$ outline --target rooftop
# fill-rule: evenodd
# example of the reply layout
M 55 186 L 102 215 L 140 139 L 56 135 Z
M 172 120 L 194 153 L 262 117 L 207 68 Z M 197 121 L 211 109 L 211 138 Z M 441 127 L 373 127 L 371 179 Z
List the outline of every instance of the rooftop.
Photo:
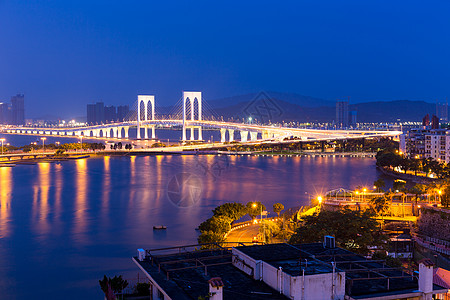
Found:
M 154 249 L 146 252 L 151 254 L 144 259 L 146 260 L 140 261 L 135 257 L 135 261 L 149 274 L 172 299 L 197 299 L 201 296 L 205 297 L 209 293 L 208 282 L 211 278 L 220 277 L 224 285 L 223 289 L 224 299 L 288 299 L 261 281 L 257 281 L 248 276 L 232 265 L 232 256 L 231 251 L 227 249 L 213 250 L 204 250 L 186 251 L 186 249 L 173 247 L 172 251 L 176 250 L 180 250 L 181 252 L 169 254 L 156 254 Z
M 285 272 L 292 276 L 300 276 L 305 269 L 305 275 L 309 275 L 332 272 L 332 263 L 335 264 L 337 272 L 346 272 L 346 294 L 352 296 L 359 296 L 373 294 L 394 294 L 417 290 L 418 286 L 417 278 L 411 275 L 406 273 L 400 269 L 387 266 L 383 260 L 370 260 L 341 248 L 325 248 L 322 243 L 312 243 L 310 244 L 291 245 L 285 244 L 275 244 L 260 246 L 250 246 L 238 247 L 236 248 L 251 257 L 258 260 L 263 260 L 277 268 L 282 267 Z
M 234 248 L 256 260 L 261 260 L 277 268 L 282 267 L 283 271 L 291 276 L 313 275 L 333 272 L 333 266 L 337 272 L 345 272 L 346 284 L 346 294 L 354 299 L 360 299 L 414 293 L 418 291 L 418 281 L 417 277 L 400 269 L 390 267 L 382 260 L 371 260 L 341 248 L 325 248 L 322 243 L 315 243 L 295 245 L 279 244 L 240 246 Z M 208 294 L 208 282 L 211 278 L 220 277 L 224 285 L 224 299 L 287 299 L 276 291 L 268 286 L 262 281 L 255 280 L 232 265 L 233 254 L 229 249 L 221 248 L 213 250 L 199 250 L 199 245 L 192 245 L 183 247 L 152 250 L 147 250 L 147 256 L 143 261 L 135 260 L 168 294 L 172 299 L 197 299 Z M 158 253 L 159 250 L 172 250 L 170 254 Z M 434 290 L 442 290 L 440 286 L 435 286 Z M 191 252 L 186 248 L 196 246 Z M 177 249 L 177 253 L 172 252 Z

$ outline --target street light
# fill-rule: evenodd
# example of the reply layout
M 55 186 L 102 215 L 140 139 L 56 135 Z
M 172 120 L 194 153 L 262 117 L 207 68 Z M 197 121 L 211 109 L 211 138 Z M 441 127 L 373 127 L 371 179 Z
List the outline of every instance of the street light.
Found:
M 81 147 L 81 151 L 83 151 L 83 142 L 82 144 L 83 137 L 84 136 L 80 135 L 81 142 L 80 149 Z
M 0 140 L 2 145 L 2 156 L 3 154 L 3 144 L 5 140 L 5 138 L 1 138 Z
M 263 226 L 263 241 L 265 244 L 265 226 Z M 262 205 L 260 205 L 261 213 L 260 217 L 261 219 L 261 225 L 263 225 L 262 220 Z M 258 206 L 257 203 L 253 203 L 252 206 L 254 208 L 256 208 Z
M 43 144 L 43 154 L 45 151 L 45 143 L 46 137 L 42 137 L 41 139 Z

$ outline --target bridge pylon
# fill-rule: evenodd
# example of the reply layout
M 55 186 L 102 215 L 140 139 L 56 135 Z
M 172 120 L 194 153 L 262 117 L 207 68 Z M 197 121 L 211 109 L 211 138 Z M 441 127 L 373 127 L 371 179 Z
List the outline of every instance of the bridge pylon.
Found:
M 155 99 L 154 95 L 138 95 L 137 117 L 137 139 L 141 139 L 140 128 L 140 122 L 143 121 L 148 121 L 148 106 L 150 103 L 151 107 L 151 120 L 155 120 Z M 144 105 L 144 118 L 145 119 L 141 120 L 141 103 L 145 104 Z M 148 137 L 147 131 L 147 127 L 143 127 L 145 128 L 145 139 L 149 138 Z M 155 138 L 154 129 L 153 127 L 152 130 L 152 138 Z
M 202 92 L 192 92 L 183 91 L 183 124 L 182 141 L 186 141 L 186 115 L 187 113 L 186 108 L 186 104 L 188 100 L 190 104 L 190 121 L 195 121 L 195 116 L 194 112 L 195 108 L 195 102 L 197 102 L 198 108 L 198 115 L 197 120 L 200 121 L 202 120 Z M 198 126 L 198 139 L 202 141 L 202 128 Z M 194 140 L 194 126 L 189 126 L 191 130 L 190 140 Z

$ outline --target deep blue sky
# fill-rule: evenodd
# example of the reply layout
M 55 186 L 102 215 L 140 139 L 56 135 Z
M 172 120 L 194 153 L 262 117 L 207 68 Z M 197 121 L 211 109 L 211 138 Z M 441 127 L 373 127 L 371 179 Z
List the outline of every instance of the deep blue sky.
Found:
M 159 105 L 168 105 L 177 102 L 183 90 L 201 90 L 206 101 L 223 97 L 266 90 L 298 93 L 332 100 L 350 95 L 353 102 L 360 101 L 402 99 L 444 100 L 450 93 L 450 1 L 318 1 L 203 1 L 40 1 L 0 1 L 0 100 L 9 100 L 10 96 L 19 92 L 26 95 L 27 117 L 39 116 L 46 112 L 63 116 L 77 116 L 85 114 L 85 104 L 99 100 L 112 104 L 131 103 L 139 92 L 155 94 Z

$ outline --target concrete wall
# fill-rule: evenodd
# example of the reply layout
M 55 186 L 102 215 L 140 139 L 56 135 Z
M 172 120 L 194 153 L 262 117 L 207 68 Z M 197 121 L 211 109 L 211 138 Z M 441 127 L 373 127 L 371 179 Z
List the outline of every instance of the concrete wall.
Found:
M 329 273 L 303 276 L 298 276 L 294 277 L 275 267 L 263 261 L 255 260 L 247 255 L 238 250 L 233 248 L 232 252 L 235 257 L 233 257 L 233 265 L 248 274 L 253 273 L 254 280 L 261 280 L 275 290 L 285 295 L 289 298 L 297 300 L 304 299 L 326 300 L 333 299 L 344 299 L 345 293 L 345 272 L 335 273 L 333 278 L 333 273 Z

